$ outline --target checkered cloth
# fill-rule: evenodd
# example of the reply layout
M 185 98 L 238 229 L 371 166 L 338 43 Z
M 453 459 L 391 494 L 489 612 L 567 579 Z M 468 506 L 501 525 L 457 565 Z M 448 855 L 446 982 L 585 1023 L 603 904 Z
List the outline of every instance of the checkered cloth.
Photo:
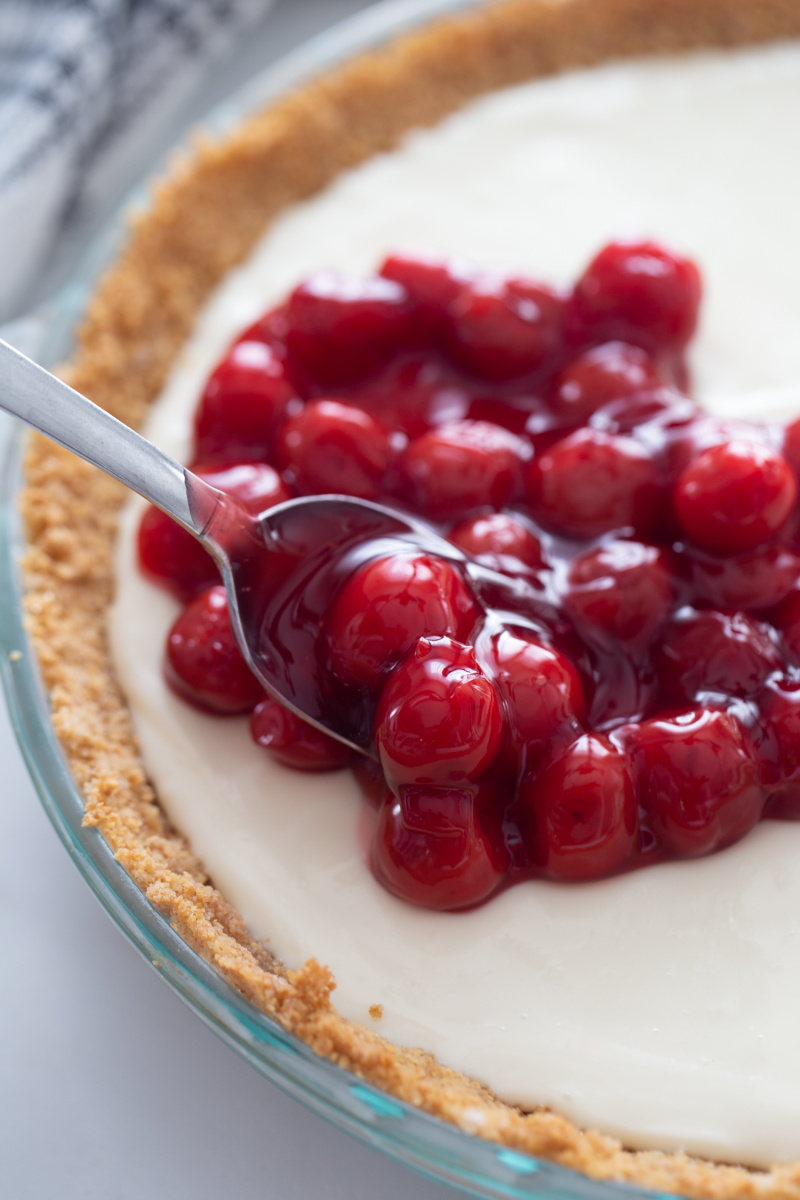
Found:
M 130 186 L 131 163 L 146 163 L 146 146 L 158 143 L 158 131 L 191 100 L 213 61 L 268 8 L 272 0 L 0 0 L 0 321 L 11 318 L 26 304 L 34 281 L 46 271 L 59 235 L 82 210 L 102 211 Z

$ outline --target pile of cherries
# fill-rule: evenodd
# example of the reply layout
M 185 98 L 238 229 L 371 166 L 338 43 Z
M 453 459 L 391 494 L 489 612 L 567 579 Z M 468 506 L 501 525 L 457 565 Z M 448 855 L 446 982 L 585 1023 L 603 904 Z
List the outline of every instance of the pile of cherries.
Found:
M 382 501 L 425 518 L 467 556 L 469 569 L 406 544 L 367 556 L 339 582 L 316 632 L 316 652 L 339 705 L 358 700 L 373 722 L 377 759 L 351 763 L 348 751 L 265 697 L 234 645 L 225 599 L 214 565 L 197 543 L 155 508 L 145 513 L 138 542 L 142 569 L 187 605 L 169 633 L 165 672 L 172 687 L 191 703 L 220 716 L 250 712 L 253 738 L 285 765 L 309 771 L 353 765 L 376 809 L 371 867 L 382 884 L 404 899 L 441 910 L 471 907 L 519 879 L 589 880 L 669 857 L 697 857 L 737 841 L 763 817 L 800 818 L 800 523 L 797 504 L 800 420 L 787 428 L 712 419 L 688 399 L 685 351 L 696 325 L 702 285 L 695 265 L 656 243 L 606 245 L 568 292 L 528 278 L 395 254 L 366 281 L 315 275 L 238 339 L 206 383 L 196 414 L 194 471 L 256 513 L 293 495 L 334 492 Z M 508 588 L 475 587 L 481 571 Z

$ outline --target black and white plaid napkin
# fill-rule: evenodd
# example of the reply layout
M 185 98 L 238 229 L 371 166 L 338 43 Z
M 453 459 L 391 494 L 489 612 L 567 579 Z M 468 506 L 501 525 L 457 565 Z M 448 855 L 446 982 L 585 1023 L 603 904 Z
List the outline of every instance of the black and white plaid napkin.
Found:
M 271 4 L 272 0 L 0 0 L 0 321 L 7 320 L 27 304 L 34 280 L 45 272 L 61 232 L 77 212 L 91 208 L 102 211 L 104 199 L 113 202 L 129 183 L 129 168 L 157 138 L 158 131 L 191 97 L 215 62 Z

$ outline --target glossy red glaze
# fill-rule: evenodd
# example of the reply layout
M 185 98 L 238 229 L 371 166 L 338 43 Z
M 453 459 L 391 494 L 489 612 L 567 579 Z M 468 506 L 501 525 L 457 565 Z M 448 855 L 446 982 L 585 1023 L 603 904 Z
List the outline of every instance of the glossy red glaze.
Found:
M 432 558 L 423 544 L 347 539 L 336 523 L 321 549 L 303 523 L 267 565 L 283 590 L 262 631 L 273 653 L 320 664 L 311 708 L 366 739 L 374 728 L 377 759 L 359 763 L 358 775 L 378 815 L 371 863 L 380 882 L 408 901 L 442 909 L 470 907 L 521 878 L 590 879 L 672 856 L 702 855 L 742 837 L 760 816 L 800 818 L 800 516 L 794 472 L 800 465 L 800 421 L 785 430 L 707 417 L 678 388 L 688 377 L 682 354 L 697 317 L 699 278 L 692 263 L 651 243 L 614 244 L 596 256 L 567 300 L 540 283 L 408 255 L 392 255 L 367 282 L 316 276 L 249 329 L 211 378 L 200 408 L 216 461 L 229 460 L 250 422 L 254 434 L 240 458 L 268 458 L 273 501 L 285 486 L 307 493 L 337 491 L 377 499 L 449 527 L 455 561 Z M 223 712 L 255 709 L 253 735 L 283 762 L 307 770 L 340 766 L 348 755 L 274 704 L 231 661 L 219 588 L 206 612 L 199 597 L 184 615 L 176 650 L 191 644 L 181 676 L 168 664 L 170 681 L 194 703 Z M 206 581 L 191 555 L 142 532 L 150 575 L 186 597 Z M 262 381 L 246 402 L 247 371 Z M 270 502 L 264 475 L 259 504 Z

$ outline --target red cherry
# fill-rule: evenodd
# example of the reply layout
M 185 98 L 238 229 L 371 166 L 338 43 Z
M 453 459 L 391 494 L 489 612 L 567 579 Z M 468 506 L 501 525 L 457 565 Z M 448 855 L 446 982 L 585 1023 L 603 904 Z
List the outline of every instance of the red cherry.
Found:
M 143 572 L 148 578 L 166 588 L 182 601 L 187 602 L 201 590 L 214 583 L 220 577 L 215 563 L 195 538 L 160 510 L 150 505 L 143 515 L 138 534 L 138 548 L 139 562 Z M 254 515 L 288 499 L 290 494 L 276 471 L 267 464 L 246 462 L 233 464 L 201 465 L 192 468 L 195 474 L 214 487 L 235 497 Z
M 535 371 L 560 350 L 562 337 L 563 299 L 554 289 L 534 281 L 520 278 L 500 279 L 485 276 L 464 284 L 448 308 L 450 325 L 448 347 L 453 360 L 468 371 L 489 379 L 500 380 L 510 379 Z
M 229 462 L 220 464 L 200 464 L 191 466 L 192 471 L 212 486 L 238 499 L 250 514 L 257 515 L 289 499 L 291 493 L 275 469 L 267 463 L 241 462 Z
M 446 412 L 452 412 L 451 403 L 455 394 L 450 378 L 444 379 L 445 368 L 437 361 L 433 362 L 419 351 L 414 354 L 405 355 L 389 363 L 387 367 L 357 390 L 358 405 L 376 417 L 396 435 L 403 435 L 408 439 L 414 439 L 427 432 L 439 418 L 443 395 Z M 467 409 L 467 400 L 465 395 L 462 403 L 458 399 L 456 406 L 459 412 Z M 402 445 L 405 439 L 401 436 L 396 440 Z
M 503 507 L 517 494 L 521 483 L 523 457 L 527 455 L 527 446 L 520 438 L 500 426 L 488 422 L 465 420 L 439 426 L 410 443 L 398 461 L 399 487 L 404 500 L 432 520 L 449 520 L 480 506 Z
M 480 614 L 473 595 L 456 570 L 446 562 L 420 553 L 405 552 L 376 560 L 358 571 L 347 580 L 333 603 L 327 629 L 330 663 L 333 670 L 343 680 L 375 687 L 389 669 L 412 649 L 420 637 L 452 637 L 464 642 Z
M 771 544 L 734 557 L 711 556 L 698 553 L 692 555 L 692 581 L 699 596 L 715 607 L 730 610 L 754 610 L 771 608 L 779 604 L 791 592 L 800 576 L 800 555 L 790 547 Z
M 656 521 L 660 491 L 654 465 L 646 450 L 631 438 L 611 436 L 591 429 L 582 429 L 562 440 L 534 459 L 528 472 L 527 485 L 528 501 L 535 517 L 543 526 L 567 537 L 583 539 L 626 528 L 645 534 L 651 530 Z
M 692 708 L 681 714 L 644 721 L 632 735 L 632 758 L 637 776 L 640 800 L 649 825 L 666 850 L 681 857 L 699 856 L 731 844 L 746 834 L 759 819 L 764 803 L 764 794 L 758 782 L 757 771 L 739 724 L 728 713 Z
M 702 854 L 742 836 L 767 806 L 766 815 L 800 818 L 800 683 L 786 677 L 800 661 L 800 549 L 794 545 L 800 422 L 784 431 L 785 458 L 774 451 L 778 429 L 706 417 L 671 385 L 682 380 L 684 343 L 695 321 L 700 279 L 693 265 L 650 243 L 608 246 L 587 269 L 566 307 L 557 293 L 527 280 L 494 278 L 409 256 L 391 256 L 378 278 L 353 284 L 318 276 L 243 334 L 208 383 L 198 417 L 198 443 L 209 448 L 202 475 L 256 512 L 288 496 L 280 476 L 258 459 L 273 454 L 301 491 L 399 497 L 430 520 L 452 523 L 452 544 L 508 576 L 497 613 L 480 605 L 458 565 L 408 548 L 353 569 L 332 544 L 311 631 L 323 620 L 325 580 L 340 579 L 321 633 L 327 645 L 325 712 L 358 702 L 361 719 L 375 709 L 377 761 L 361 769 L 378 814 L 373 857 L 376 876 L 398 896 L 438 908 L 470 907 L 502 887 L 513 847 L 517 873 L 531 867 L 559 879 L 594 878 L 622 868 L 649 837 L 654 854 Z M 213 586 L 196 598 L 171 631 L 165 671 L 176 692 L 210 712 L 253 712 L 252 735 L 285 765 L 326 770 L 349 761 L 348 751 L 265 698 L 234 645 L 223 590 Z M 199 548 L 158 514 L 143 521 L 140 552 L 145 569 L 183 597 L 208 584 L 213 567 Z M 309 654 L 292 618 L 286 624 L 286 653 Z M 603 730 L 654 711 L 658 716 L 607 735 Z M 578 665 L 591 685 L 589 731 Z M 581 552 L 557 539 L 599 539 Z M 311 601 L 297 586 L 288 614 Z M 530 515 L 500 509 L 518 504 L 524 489 Z M 510 619 L 536 621 L 536 631 L 503 624 Z M 673 701 L 693 708 L 673 713 L 663 707 Z M 322 391 L 347 387 L 347 399 Z M 232 445 L 241 461 L 227 466 Z
M 538 538 L 520 518 L 507 513 L 495 512 L 461 522 L 449 533 L 449 540 L 470 557 L 485 559 L 489 556 L 500 569 L 518 570 L 520 565 L 534 569 L 544 568 L 541 544 Z
M 481 825 L 472 791 L 453 788 L 404 787 L 398 799 L 385 803 L 379 813 L 372 854 L 372 868 L 379 882 L 400 899 L 429 908 L 448 911 L 470 908 L 484 901 L 501 886 L 507 867 L 507 852 L 489 839 Z
M 797 500 L 797 483 L 789 465 L 783 457 L 765 446 L 743 441 L 734 441 L 707 449 L 684 469 L 675 487 L 674 502 L 677 518 L 686 535 L 699 546 L 718 553 L 735 553 L 750 550 L 767 540 L 784 525 Z
M 252 739 L 285 766 L 299 770 L 314 772 L 340 768 L 347 765 L 353 755 L 346 746 L 320 731 L 274 700 L 267 698 L 256 705 L 251 716 L 250 726 Z
M 774 761 L 774 778 L 771 783 L 767 815 L 784 819 L 800 819 L 800 681 L 778 680 L 768 685 L 758 699 L 762 728 L 772 752 L 769 757 Z
M 653 242 L 613 242 L 602 249 L 589 265 L 575 287 L 570 314 L 582 337 L 593 341 L 618 339 L 642 345 L 657 352 L 676 353 L 684 349 L 696 328 L 702 286 L 699 271 L 693 262 Z
M 638 393 L 658 388 L 664 381 L 662 372 L 655 360 L 640 348 L 621 342 L 609 342 L 593 348 L 574 360 L 556 379 L 550 399 L 550 407 L 566 420 L 576 425 L 583 424 L 598 408 L 611 402 L 634 396 Z
M 219 715 L 234 715 L 250 711 L 263 695 L 261 686 L 249 669 L 236 644 L 231 626 L 224 586 L 217 585 L 207 589 L 194 599 L 175 621 L 168 635 L 165 673 L 168 683 L 181 697 L 200 709 Z
M 413 323 L 418 332 L 424 336 L 435 336 L 445 327 L 447 309 L 463 285 L 464 271 L 457 265 L 418 255 L 398 253 L 388 256 L 379 270 L 380 275 L 402 286 L 410 299 L 413 310 Z
M 370 806 L 378 810 L 385 801 L 393 800 L 386 780 L 379 763 L 375 760 L 362 755 L 355 755 L 351 765 L 354 776 Z
M 473 649 L 448 639 L 429 639 L 421 638 L 412 653 L 395 669 L 382 693 L 375 720 L 375 740 L 384 774 L 392 784 L 453 785 L 478 778 L 491 764 L 499 751 L 503 733 L 503 721 L 499 702 L 493 686 L 480 670 Z
M 796 476 L 800 476 L 800 418 L 787 425 L 783 432 L 783 438 L 782 453 L 792 468 Z
M 233 346 L 228 355 L 211 375 L 205 387 L 195 419 L 196 448 L 195 457 L 206 461 L 225 460 L 260 460 L 268 457 L 277 427 L 296 391 L 286 375 L 284 365 L 271 346 L 259 341 L 241 341 Z
M 533 763 L 546 747 L 571 741 L 580 734 L 584 708 L 582 684 L 572 663 L 558 651 L 544 646 L 521 632 L 503 629 L 480 639 L 476 647 L 480 664 L 496 685 L 505 705 L 508 727 L 524 763 Z
M 380 422 L 359 408 L 333 400 L 322 399 L 306 405 L 298 414 L 284 423 L 278 440 L 277 455 L 280 463 L 292 475 L 300 491 L 307 494 L 320 493 L 340 493 L 373 500 L 380 494 L 383 478 L 390 459 L 391 445 L 389 432 Z
M 754 694 L 772 673 L 781 668 L 782 660 L 769 626 L 743 613 L 728 614 L 714 611 L 699 611 L 686 607 L 677 612 L 664 630 L 653 660 L 664 691 L 676 699 L 692 699 L 704 693 L 732 696 L 745 696 Z
M 239 335 L 236 342 L 259 341 L 269 344 L 281 360 L 286 358 L 286 339 L 288 328 L 287 308 L 286 304 L 281 304 L 268 311 Z
M 139 567 L 149 580 L 165 588 L 184 603 L 219 578 L 219 573 L 213 560 L 194 537 L 159 509 L 150 504 L 144 512 L 138 531 L 137 545 Z
M 796 663 L 800 663 L 800 591 L 792 591 L 779 605 L 774 613 L 770 614 L 771 622 L 781 633 L 783 643 L 789 655 Z M 800 571 L 794 582 L 800 581 Z
M 638 830 L 637 801 L 628 758 L 605 735 L 590 733 L 582 736 L 559 758 L 539 776 L 529 777 L 520 787 L 518 808 L 520 827 L 532 860 L 548 875 L 563 880 L 586 880 L 600 878 L 619 870 L 633 854 Z
M 363 280 L 345 278 L 329 273 L 319 273 L 296 288 L 289 299 L 287 344 L 290 360 L 309 373 L 315 382 L 323 386 L 339 386 L 354 382 L 377 370 L 401 347 L 408 329 L 409 310 L 408 297 L 404 288 L 386 278 L 374 277 Z
M 582 633 L 606 649 L 619 642 L 633 653 L 645 650 L 670 612 L 675 599 L 675 587 L 668 557 L 662 549 L 638 542 L 614 540 L 573 560 L 567 573 L 568 587 L 563 598 L 564 608 Z

